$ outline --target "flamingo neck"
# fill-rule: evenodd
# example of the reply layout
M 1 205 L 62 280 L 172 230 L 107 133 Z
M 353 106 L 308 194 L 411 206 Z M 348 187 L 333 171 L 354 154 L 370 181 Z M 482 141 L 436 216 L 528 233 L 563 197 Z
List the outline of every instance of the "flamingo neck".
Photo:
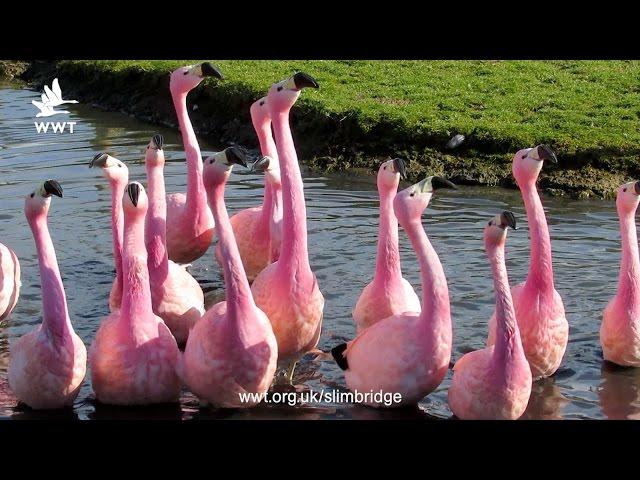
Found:
M 255 308 L 255 304 L 253 298 L 235 239 L 224 200 L 224 182 L 210 187 L 209 194 L 212 201 L 210 205 L 217 226 L 216 231 L 219 241 L 223 263 L 226 294 L 227 319 L 237 326 L 247 317 L 240 312 Z
M 271 192 L 271 203 L 269 220 L 270 248 L 270 261 L 274 261 L 279 258 L 281 238 L 281 224 L 283 216 L 282 207 L 282 187 L 280 183 L 269 180 Z
M 186 203 L 187 211 L 191 211 L 195 216 L 205 208 L 207 203 L 206 194 L 202 183 L 203 169 L 201 153 L 192 124 L 188 115 L 186 99 L 189 92 L 172 93 L 172 99 L 176 112 L 183 141 L 186 156 L 187 170 L 187 186 Z
M 496 309 L 496 338 L 492 361 L 495 366 L 502 369 L 514 364 L 511 360 L 516 355 L 523 351 L 518 329 L 505 262 L 504 244 L 500 245 L 492 245 L 487 247 L 488 255 L 492 270 L 494 283 Z
M 265 173 L 265 190 L 261 215 L 259 222 L 259 234 L 272 237 L 276 223 L 282 218 L 282 188 L 270 179 L 269 175 Z M 254 127 L 259 141 L 262 156 L 268 156 L 277 161 L 278 155 L 276 145 L 273 138 L 270 119 L 259 123 L 254 123 Z M 271 258 L 275 253 L 272 247 L 271 252 Z
M 28 220 L 35 240 L 39 266 L 43 308 L 43 329 L 54 341 L 64 341 L 70 339 L 73 331 L 69 316 L 65 292 L 59 269 L 55 251 L 48 227 L 46 214 L 40 214 Z
M 293 279 L 295 274 L 302 273 L 311 274 L 308 256 L 307 244 L 306 209 L 304 196 L 303 183 L 289 123 L 289 111 L 279 112 L 273 119 L 273 126 L 280 164 L 282 183 L 283 209 L 283 224 L 282 233 L 283 237 L 280 257 L 282 261 L 278 261 L 278 267 L 286 278 Z
M 633 305 L 634 310 L 640 306 L 640 264 L 637 233 L 635 221 L 635 210 L 628 212 L 619 212 L 619 216 L 622 247 L 622 256 L 619 277 L 618 297 L 625 302 L 626 305 Z
M 146 167 L 148 182 L 148 193 L 149 205 L 146 217 L 145 234 L 145 243 L 148 256 L 148 262 L 149 276 L 153 284 L 158 284 L 163 282 L 168 276 L 168 254 L 166 244 L 166 210 L 167 212 L 165 185 L 162 166 L 148 166 Z
M 116 291 L 121 299 L 123 278 L 122 269 L 123 233 L 124 216 L 123 212 L 122 201 L 127 182 L 115 180 L 117 181 L 110 181 L 111 195 L 111 212 L 112 230 L 113 252 L 116 274 Z
M 534 286 L 543 296 L 552 296 L 554 291 L 554 285 L 552 259 L 551 245 L 549 231 L 542 203 L 536 188 L 535 183 L 526 183 L 521 188 L 522 195 L 526 211 L 530 232 L 531 243 L 529 271 L 526 282 L 527 286 Z
M 419 317 L 423 323 L 434 329 L 438 327 L 435 322 L 443 322 L 450 318 L 450 306 L 447 283 L 443 268 L 438 257 L 423 228 L 420 220 L 414 220 L 405 229 L 419 260 L 422 285 L 422 309 Z
M 396 193 L 393 191 L 388 191 L 381 190 L 379 194 L 380 198 L 378 240 L 377 248 L 376 267 L 374 279 L 375 282 L 381 282 L 383 286 L 391 283 L 400 281 L 402 276 L 399 251 L 398 222 L 393 209 L 393 203 Z
M 125 216 L 124 227 L 123 270 L 123 294 L 120 319 L 131 334 L 135 336 L 136 332 L 141 330 L 149 317 L 153 316 L 147 261 L 147 254 L 144 239 L 145 221 L 144 216 L 138 215 Z

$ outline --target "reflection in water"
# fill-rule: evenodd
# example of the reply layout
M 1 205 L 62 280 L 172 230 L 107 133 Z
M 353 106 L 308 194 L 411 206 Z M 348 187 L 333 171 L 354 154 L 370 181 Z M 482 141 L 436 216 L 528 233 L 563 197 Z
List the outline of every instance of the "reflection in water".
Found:
M 602 361 L 602 382 L 599 387 L 598 394 L 599 399 L 602 410 L 607 418 L 614 420 L 631 419 L 640 420 L 640 369 L 636 368 L 621 367 L 606 361 Z
M 18 409 L 5 381 L 9 344 L 38 324 L 41 318 L 41 294 L 34 244 L 22 210 L 24 195 L 45 178 L 59 179 L 65 190 L 65 198 L 51 206 L 50 227 L 60 266 L 74 329 L 89 348 L 101 319 L 108 314 L 107 300 L 114 276 L 109 225 L 110 197 L 108 186 L 87 167 L 94 154 L 107 150 L 129 165 L 131 180 L 146 182 L 142 153 L 152 133 L 160 132 L 165 138 L 167 192 L 186 191 L 185 155 L 178 131 L 140 122 L 122 114 L 99 111 L 86 105 L 71 105 L 65 120 L 78 122 L 74 134 L 36 134 L 33 124 L 36 111 L 30 102 L 40 94 L 17 86 L 0 83 L 0 228 L 3 243 L 12 248 L 20 258 L 23 284 L 17 308 L 0 328 L 0 417 L 28 418 L 42 414 Z M 556 287 L 563 297 L 571 330 L 570 341 L 561 371 L 551 379 L 535 384 L 526 418 L 597 418 L 638 415 L 638 371 L 602 372 L 598 334 L 602 310 L 614 293 L 620 252 L 618 225 L 614 202 L 543 197 L 552 237 Z M 525 214 L 519 192 L 505 189 L 463 187 L 436 195 L 424 215 L 424 225 L 442 261 L 449 284 L 454 332 L 453 359 L 485 345 L 488 320 L 494 306 L 493 282 L 482 244 L 482 229 L 487 218 L 504 209 L 513 210 L 522 227 L 510 235 L 507 246 L 507 267 L 512 284 L 525 279 L 529 261 L 529 244 Z M 378 211 L 375 176 L 351 173 L 327 177 L 303 171 L 307 204 L 310 261 L 326 301 L 320 349 L 325 351 L 356 334 L 350 313 L 361 290 L 370 281 L 375 263 Z M 88 375 L 72 411 L 59 413 L 83 419 L 100 418 L 310 418 L 451 418 L 446 396 L 451 376 L 450 371 L 441 386 L 413 409 L 383 410 L 328 403 L 289 406 L 263 404 L 252 410 L 215 411 L 200 407 L 197 398 L 185 391 L 177 408 L 123 409 L 94 404 Z M 333 361 L 314 361 L 310 354 L 299 363 L 294 380 L 297 389 L 344 391 L 344 377 Z M 226 203 L 231 214 L 261 202 L 263 177 L 237 167 L 227 185 Z M 222 276 L 211 250 L 188 269 L 204 288 L 208 307 L 224 298 Z M 405 234 L 400 232 L 400 249 L 404 276 L 419 290 L 419 267 Z M 226 145 L 200 145 L 205 153 Z
M 569 401 L 563 396 L 559 387 L 555 385 L 555 379 L 552 377 L 535 382 L 532 387 L 531 396 L 526 410 L 521 419 L 540 419 L 547 420 L 562 419 L 562 409 Z

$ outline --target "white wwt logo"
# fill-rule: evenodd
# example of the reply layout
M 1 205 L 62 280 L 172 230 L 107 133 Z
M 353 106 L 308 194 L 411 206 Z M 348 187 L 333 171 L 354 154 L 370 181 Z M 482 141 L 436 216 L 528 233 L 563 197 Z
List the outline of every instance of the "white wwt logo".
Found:
M 40 110 L 35 117 L 47 117 L 59 114 L 69 114 L 70 112 L 66 110 L 56 110 L 56 107 L 64 104 L 79 103 L 75 100 L 64 100 L 62 94 L 58 79 L 56 77 L 52 83 L 51 88 L 45 84 L 44 89 L 44 93 L 41 94 L 41 102 L 34 100 L 31 103 Z M 33 122 L 38 133 L 46 133 L 50 130 L 54 133 L 63 133 L 68 129 L 69 133 L 74 133 L 74 127 L 78 122 Z

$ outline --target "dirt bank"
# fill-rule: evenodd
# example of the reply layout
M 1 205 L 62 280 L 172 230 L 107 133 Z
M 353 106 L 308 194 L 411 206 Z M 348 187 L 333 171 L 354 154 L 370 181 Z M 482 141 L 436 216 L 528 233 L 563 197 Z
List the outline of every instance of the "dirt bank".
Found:
M 356 168 L 375 172 L 382 158 L 401 156 L 410 160 L 409 179 L 415 182 L 427 174 L 442 174 L 457 183 L 515 187 L 511 172 L 511 163 L 514 147 L 509 140 L 487 142 L 471 136 L 459 147 L 452 151 L 446 148 L 447 138 L 410 130 L 399 120 L 381 118 L 373 127 L 363 128 L 356 114 L 339 116 L 327 113 L 320 102 L 309 101 L 292 110 L 292 123 L 299 155 L 310 169 L 321 172 L 333 172 Z M 86 64 L 70 62 L 34 62 L 25 67 L 7 67 L 10 71 L 19 72 L 20 77 L 38 88 L 58 76 L 67 96 L 110 110 L 127 113 L 143 120 L 177 128 L 177 121 L 168 90 L 169 72 L 155 70 L 99 71 Z M 559 165 L 546 165 L 540 180 L 541 190 L 553 195 L 566 195 L 579 198 L 612 196 L 617 186 L 627 180 L 640 177 L 640 167 L 637 161 L 639 151 L 600 150 L 569 153 L 559 152 Z M 189 111 L 197 134 L 221 145 L 235 143 L 250 149 L 258 148 L 248 112 L 250 105 L 261 93 L 239 83 L 220 83 L 210 80 L 191 92 L 188 98 Z

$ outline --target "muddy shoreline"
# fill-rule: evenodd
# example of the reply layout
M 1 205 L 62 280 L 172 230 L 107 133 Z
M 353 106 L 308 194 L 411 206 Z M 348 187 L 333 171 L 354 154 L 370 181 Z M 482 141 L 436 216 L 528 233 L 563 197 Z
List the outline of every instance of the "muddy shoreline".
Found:
M 360 171 L 376 172 L 381 159 L 391 156 L 402 156 L 410 161 L 409 180 L 416 181 L 428 174 L 443 175 L 459 184 L 516 187 L 511 173 L 511 159 L 515 148 L 508 141 L 485 143 L 471 137 L 453 151 L 446 149 L 447 139 L 412 131 L 392 119 L 381 120 L 373 128 L 363 129 L 355 115 L 345 115 L 340 118 L 326 113 L 319 102 L 309 102 L 292 109 L 292 125 L 299 156 L 313 172 L 336 172 L 356 169 Z M 0 61 L 0 75 L 20 78 L 38 89 L 57 75 L 64 87 L 65 95 L 110 111 L 119 111 L 151 123 L 177 128 L 177 121 L 168 88 L 169 72 L 149 71 L 98 72 L 85 65 L 69 62 L 16 62 Z M 538 183 L 543 192 L 558 196 L 611 198 L 620 183 L 640 177 L 639 151 L 584 151 L 571 154 L 558 152 L 559 164 L 545 166 Z M 257 150 L 258 146 L 248 113 L 250 104 L 262 94 L 238 83 L 219 83 L 209 80 L 191 92 L 187 100 L 191 118 L 198 135 L 218 145 L 236 144 L 251 150 Z

